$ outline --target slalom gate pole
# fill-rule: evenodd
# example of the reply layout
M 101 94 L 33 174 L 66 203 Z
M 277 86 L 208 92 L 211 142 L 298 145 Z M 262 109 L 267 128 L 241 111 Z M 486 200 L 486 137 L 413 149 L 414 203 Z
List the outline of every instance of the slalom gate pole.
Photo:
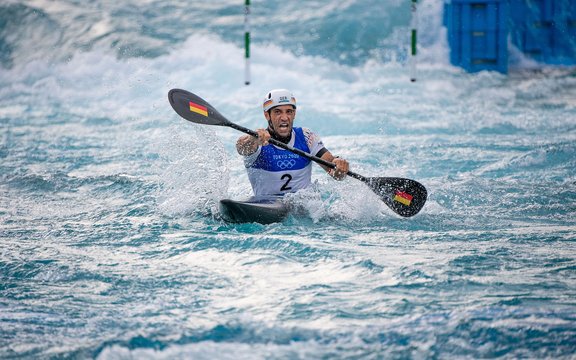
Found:
M 417 29 L 418 25 L 417 10 L 417 0 L 412 0 L 411 7 L 411 48 L 410 55 L 411 53 L 410 60 L 410 78 L 411 82 L 416 82 L 416 66 L 417 44 Z
M 250 8 L 250 0 L 245 0 L 245 15 L 244 22 L 245 32 L 244 36 L 245 48 L 245 85 L 250 85 L 250 26 L 249 22 Z

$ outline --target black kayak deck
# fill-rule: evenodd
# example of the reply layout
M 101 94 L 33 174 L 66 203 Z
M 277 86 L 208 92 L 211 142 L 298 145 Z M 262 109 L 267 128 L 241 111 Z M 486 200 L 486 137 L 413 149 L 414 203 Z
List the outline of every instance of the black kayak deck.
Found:
M 240 200 L 224 199 L 220 200 L 219 205 L 219 209 L 223 219 L 229 222 L 240 223 L 245 223 L 254 222 L 264 224 L 268 224 L 283 221 L 290 212 L 288 205 L 283 201 L 281 196 L 255 196 L 246 200 L 238 201 Z

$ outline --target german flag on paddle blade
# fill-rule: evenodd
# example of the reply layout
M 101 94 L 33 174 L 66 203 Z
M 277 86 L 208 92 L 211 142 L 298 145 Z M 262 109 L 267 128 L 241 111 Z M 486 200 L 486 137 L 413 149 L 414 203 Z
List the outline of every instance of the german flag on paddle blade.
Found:
M 204 116 L 208 116 L 208 109 L 204 106 L 197 104 L 191 101 L 189 103 L 191 113 L 192 112 L 194 112 Z
M 407 206 L 410 206 L 413 196 L 405 192 L 400 191 L 396 191 L 394 198 L 394 202 L 395 201 L 399 202 Z

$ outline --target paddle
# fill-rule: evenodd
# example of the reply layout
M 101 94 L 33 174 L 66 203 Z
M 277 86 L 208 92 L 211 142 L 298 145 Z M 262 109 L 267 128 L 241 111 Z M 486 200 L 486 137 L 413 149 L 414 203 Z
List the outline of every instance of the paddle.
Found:
M 347 175 L 363 182 L 380 197 L 384 203 L 400 216 L 409 217 L 416 215 L 423 207 L 427 198 L 427 190 L 423 185 L 416 181 L 409 179 L 393 177 L 365 177 L 348 170 Z M 231 122 L 222 115 L 210 104 L 195 94 L 179 89 L 171 89 L 168 94 L 169 101 L 174 110 L 182 117 L 187 120 L 198 124 L 224 126 L 232 128 L 253 136 L 257 137 L 257 132 Z M 330 168 L 334 169 L 337 165 L 271 138 L 268 142 Z

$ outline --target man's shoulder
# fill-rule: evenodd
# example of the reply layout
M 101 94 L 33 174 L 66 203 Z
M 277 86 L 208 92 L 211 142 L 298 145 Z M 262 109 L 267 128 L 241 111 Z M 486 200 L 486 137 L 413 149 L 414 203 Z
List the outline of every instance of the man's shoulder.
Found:
M 325 146 L 324 145 L 320 137 L 315 132 L 308 128 L 307 128 L 302 127 L 302 132 L 306 141 L 307 144 L 311 151 L 316 151 L 317 149 L 321 149 Z
M 294 128 L 297 129 L 301 129 L 302 133 L 306 136 L 308 137 L 317 134 L 314 131 L 309 128 L 305 127 L 301 127 L 299 128 Z

